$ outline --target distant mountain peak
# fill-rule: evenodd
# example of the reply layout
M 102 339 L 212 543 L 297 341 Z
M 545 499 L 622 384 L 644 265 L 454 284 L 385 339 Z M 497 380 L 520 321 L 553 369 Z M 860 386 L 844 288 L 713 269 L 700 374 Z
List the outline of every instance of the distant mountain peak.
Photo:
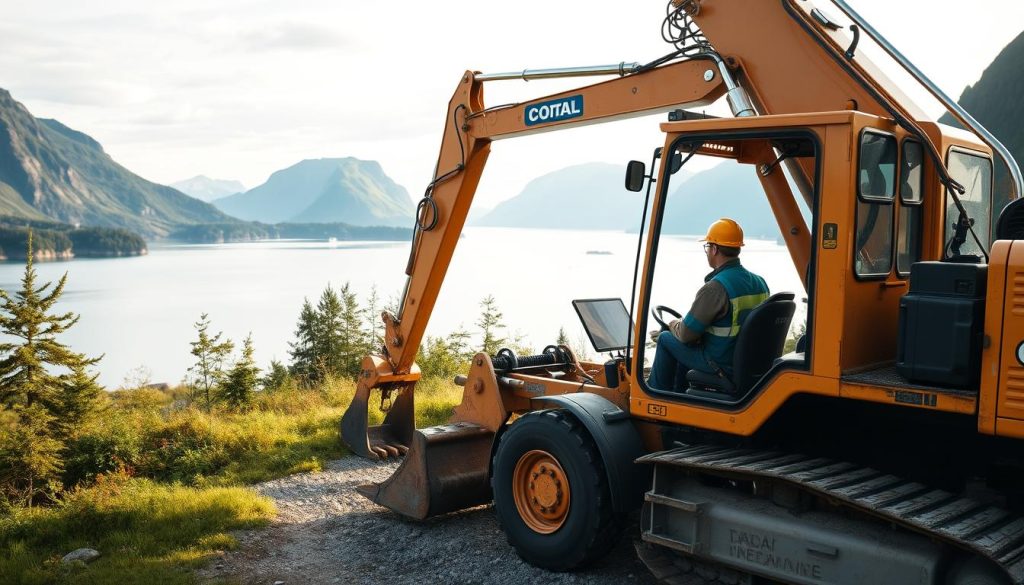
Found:
M 379 162 L 350 156 L 305 159 L 271 174 L 265 183 L 246 192 L 218 200 L 214 203 L 224 212 L 244 220 L 277 223 L 285 222 L 314 223 L 342 222 L 357 226 L 407 226 L 412 223 L 413 205 L 407 191 L 387 176 Z
M 234 180 L 213 179 L 205 175 L 201 174 L 190 178 L 170 184 L 170 186 L 194 198 L 207 202 L 211 202 L 215 200 L 245 191 L 245 187 L 241 182 Z

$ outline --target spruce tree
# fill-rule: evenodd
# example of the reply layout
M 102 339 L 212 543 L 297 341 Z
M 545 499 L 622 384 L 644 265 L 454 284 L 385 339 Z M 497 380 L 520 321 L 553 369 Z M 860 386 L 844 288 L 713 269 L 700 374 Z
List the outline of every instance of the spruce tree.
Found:
M 339 291 L 328 285 L 323 292 L 315 308 L 306 300 L 301 311 L 295 334 L 296 340 L 291 343 L 292 373 L 300 377 L 308 384 L 315 384 L 323 381 L 329 375 L 354 377 L 358 374 L 362 357 L 367 353 L 368 335 L 363 319 L 365 312 L 360 309 L 356 295 L 347 282 Z
M 338 336 L 340 340 L 340 345 L 334 373 L 353 378 L 358 376 L 362 358 L 367 353 L 368 343 L 368 336 L 363 327 L 363 321 L 356 294 L 351 288 L 348 282 L 340 289 L 340 298 L 342 309 L 340 314 Z
M 259 381 L 264 391 L 270 391 L 277 390 L 289 385 L 291 376 L 287 367 L 276 359 L 272 359 L 264 377 Z
M 98 374 L 90 374 L 86 369 L 89 360 L 85 362 L 73 365 L 69 376 L 64 380 L 59 409 L 61 413 L 60 417 L 55 421 L 55 425 L 62 434 L 67 435 L 78 429 L 95 408 L 96 401 L 103 389 L 97 382 Z
M 7 501 L 31 507 L 38 496 L 51 496 L 60 490 L 59 477 L 63 469 L 63 457 L 64 445 L 53 435 L 54 417 L 42 404 L 20 407 L 14 416 L 0 418 L 0 493 Z
M 38 403 L 42 404 L 55 419 L 61 419 L 67 408 L 84 411 L 98 392 L 97 385 L 82 390 L 72 381 L 76 376 L 76 369 L 82 371 L 98 362 L 100 358 L 89 358 L 75 352 L 55 338 L 77 323 L 79 317 L 71 312 L 56 314 L 50 312 L 64 291 L 68 274 L 64 274 L 54 287 L 50 282 L 38 286 L 33 262 L 32 231 L 28 235 L 26 267 L 21 283 L 21 289 L 12 294 L 0 289 L 0 332 L 16 340 L 0 344 L 0 408 L 30 407 Z M 75 393 L 74 397 L 64 396 L 69 390 Z
M 220 396 L 232 409 L 237 410 L 243 409 L 250 404 L 259 382 L 260 369 L 255 365 L 254 350 L 251 333 L 244 340 L 241 358 L 235 363 L 227 374 L 224 382 L 221 387 Z
M 381 311 L 381 304 L 376 285 L 373 285 L 363 313 L 365 324 L 364 328 L 366 346 L 362 352 L 364 355 L 369 354 L 378 353 L 383 345 L 384 325 L 380 315 Z
M 63 292 L 67 279 L 66 272 L 54 287 L 51 283 L 37 284 L 33 250 L 33 238 L 30 230 L 27 239 L 26 267 L 19 291 L 12 293 L 0 289 L 0 331 L 13 341 L 0 343 L 0 434 L 0 489 L 8 498 L 32 505 L 38 495 L 50 495 L 59 489 L 58 477 L 63 467 L 64 441 L 72 435 L 95 407 L 96 398 L 101 389 L 87 369 L 101 358 L 88 358 L 63 345 L 56 337 L 78 322 L 75 313 L 56 314 L 51 312 Z
M 564 327 L 559 328 L 558 336 L 556 341 L 556 345 L 565 346 L 570 346 L 570 341 Z
M 190 353 L 196 358 L 196 362 L 189 370 L 193 376 L 193 383 L 196 390 L 202 391 L 205 399 L 205 407 L 207 411 L 211 410 L 216 388 L 222 383 L 225 375 L 224 368 L 224 363 L 233 350 L 234 346 L 233 342 L 229 340 L 221 341 L 222 331 L 214 335 L 209 334 L 210 321 L 207 313 L 202 313 L 200 320 L 194 324 L 198 334 L 198 340 L 190 343 L 192 348 Z
M 290 343 L 291 373 L 301 379 L 302 383 L 313 383 L 319 380 L 323 368 L 318 359 L 318 349 L 319 329 L 317 313 L 308 299 L 304 299 L 303 304 L 295 331 L 295 341 Z
M 458 329 L 449 334 L 446 341 L 449 351 L 460 364 L 464 364 L 470 361 L 474 354 L 474 350 L 470 347 L 471 339 L 471 335 L 461 324 Z
M 349 348 L 347 347 L 349 334 L 346 330 L 345 316 L 346 308 L 343 303 L 343 297 L 348 285 L 342 290 L 342 297 L 329 283 L 321 296 L 316 308 L 317 326 L 317 338 L 314 345 L 318 361 L 322 368 L 318 381 L 322 380 L 328 375 L 338 375 L 344 370 L 343 358 Z
M 498 309 L 496 302 L 493 295 L 489 295 L 480 302 L 481 312 L 480 320 L 476 323 L 481 329 L 483 340 L 483 351 L 490 355 L 495 355 L 498 351 L 506 342 L 506 337 L 500 337 L 498 331 L 505 327 L 502 321 L 503 315 Z

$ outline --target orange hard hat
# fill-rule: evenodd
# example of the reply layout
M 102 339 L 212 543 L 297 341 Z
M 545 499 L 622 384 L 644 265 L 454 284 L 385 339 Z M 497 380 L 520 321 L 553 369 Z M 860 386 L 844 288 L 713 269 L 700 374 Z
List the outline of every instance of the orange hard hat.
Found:
M 701 241 L 710 243 L 726 247 L 741 247 L 744 245 L 743 240 L 743 231 L 737 222 L 728 218 L 721 218 L 710 225 L 708 229 L 707 234 Z

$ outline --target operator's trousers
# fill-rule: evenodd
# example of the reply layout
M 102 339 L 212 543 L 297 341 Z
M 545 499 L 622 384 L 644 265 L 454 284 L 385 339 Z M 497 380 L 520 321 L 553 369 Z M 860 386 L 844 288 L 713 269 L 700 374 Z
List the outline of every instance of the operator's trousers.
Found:
M 689 387 L 685 376 L 689 370 L 699 370 L 706 373 L 713 374 L 717 373 L 716 369 L 710 364 L 705 356 L 702 346 L 685 344 L 674 336 L 670 331 L 662 331 L 657 340 L 657 346 L 648 381 L 648 385 L 652 388 L 661 390 L 684 391 Z

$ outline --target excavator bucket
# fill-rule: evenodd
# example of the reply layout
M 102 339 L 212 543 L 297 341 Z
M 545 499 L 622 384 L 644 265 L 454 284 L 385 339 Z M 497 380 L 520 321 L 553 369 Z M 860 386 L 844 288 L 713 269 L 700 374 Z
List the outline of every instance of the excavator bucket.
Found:
M 411 519 L 422 519 L 490 502 L 489 468 L 492 446 L 496 431 L 508 415 L 502 406 L 490 357 L 479 353 L 468 378 L 459 376 L 466 387 L 462 400 L 448 424 L 418 430 L 414 429 L 414 380 L 404 381 L 401 391 L 381 425 L 367 427 L 367 406 L 371 390 L 376 386 L 392 392 L 397 389 L 385 365 L 372 358 L 364 363 L 366 375 L 361 378 L 354 398 L 342 420 L 342 438 L 356 454 L 375 459 L 404 455 L 405 459 L 392 476 L 383 482 L 359 486 L 358 491 L 374 502 Z M 384 372 L 382 376 L 373 376 L 374 371 Z M 380 385 L 382 378 L 388 386 Z
M 402 464 L 391 477 L 383 482 L 359 486 L 357 490 L 372 501 L 407 517 L 418 520 L 487 503 L 491 498 L 488 469 L 494 433 L 473 423 L 454 423 L 414 431 L 411 445 Z

